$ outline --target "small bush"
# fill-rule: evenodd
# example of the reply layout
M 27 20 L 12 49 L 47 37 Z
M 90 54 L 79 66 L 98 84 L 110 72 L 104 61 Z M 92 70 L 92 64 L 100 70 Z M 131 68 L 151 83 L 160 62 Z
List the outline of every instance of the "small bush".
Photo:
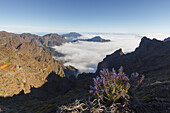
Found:
M 129 98 L 128 92 L 130 88 L 133 90 L 134 90 L 140 85 L 144 78 L 144 76 L 143 75 L 139 81 L 137 81 L 137 79 L 139 76 L 139 74 L 137 73 L 132 73 L 130 77 L 127 76 L 123 71 L 123 67 L 120 67 L 119 71 L 117 74 L 113 67 L 112 72 L 109 72 L 108 69 L 104 69 L 100 71 L 100 76 L 95 77 L 97 78 L 93 78 L 94 80 L 94 87 L 90 86 L 90 90 L 91 89 L 89 92 L 96 96 L 103 101 L 108 103 L 112 102 L 116 102 L 117 101 L 121 98 L 125 98 L 123 99 Z
M 96 98 L 89 98 L 89 100 L 77 100 L 73 103 L 70 104 L 66 106 L 64 105 L 58 108 L 57 112 L 63 113 L 68 112 L 73 112 L 80 113 L 78 112 L 98 113 L 102 112 L 103 113 L 134 113 L 135 111 L 133 107 L 134 103 L 129 102 L 129 92 L 134 93 L 134 92 L 139 85 L 140 85 L 144 78 L 144 76 L 142 76 L 139 80 L 139 74 L 137 73 L 132 73 L 131 76 L 126 75 L 123 71 L 123 67 L 120 67 L 118 74 L 113 68 L 111 72 L 108 71 L 108 69 L 104 69 L 100 71 L 100 76 L 95 77 L 97 78 L 93 78 L 94 80 L 94 87 L 90 86 L 90 90 L 89 92 L 95 96 L 93 97 L 98 97 Z

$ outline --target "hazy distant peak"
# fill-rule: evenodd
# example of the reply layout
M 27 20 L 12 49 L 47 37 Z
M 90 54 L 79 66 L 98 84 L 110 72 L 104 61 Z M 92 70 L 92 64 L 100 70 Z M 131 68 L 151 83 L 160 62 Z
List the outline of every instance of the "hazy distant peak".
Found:
M 46 34 L 43 36 L 60 36 L 56 33 L 48 33 L 50 34 Z
M 71 34 L 74 35 L 72 34 L 77 35 L 82 36 L 82 35 L 76 32 L 71 32 L 66 34 Z
M 61 35 L 67 38 L 66 39 L 68 42 L 69 40 L 69 42 L 74 40 L 83 35 L 80 34 L 75 32 L 71 32 L 69 33 Z
M 90 39 L 81 39 L 73 40 L 72 42 L 82 41 L 93 42 L 107 42 L 111 41 L 107 39 L 103 39 L 99 36 L 96 36 Z

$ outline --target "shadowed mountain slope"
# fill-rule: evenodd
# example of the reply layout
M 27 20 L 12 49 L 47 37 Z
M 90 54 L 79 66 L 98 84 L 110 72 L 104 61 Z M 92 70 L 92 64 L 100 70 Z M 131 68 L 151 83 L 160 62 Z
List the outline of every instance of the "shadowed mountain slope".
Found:
M 116 51 L 112 54 L 111 55 L 107 55 L 103 60 L 103 61 L 98 64 L 98 68 L 97 69 L 96 74 L 98 74 L 102 68 L 108 68 L 110 71 L 113 67 L 116 71 L 117 70 L 122 66 L 124 67 L 124 71 L 126 74 L 130 74 L 134 72 L 138 72 L 140 74 L 144 74 L 145 78 L 142 84 L 142 87 L 137 91 L 136 95 L 140 101 L 139 104 L 141 105 L 135 108 L 137 113 L 141 113 L 145 112 L 152 113 L 158 113 L 160 112 L 165 113 L 169 113 L 170 99 L 169 101 L 170 95 L 170 65 L 170 41 L 165 41 L 165 42 L 154 39 L 152 40 L 146 37 L 143 37 L 138 48 L 133 52 L 126 54 L 123 53 L 121 49 L 120 49 Z
M 107 55 L 106 58 L 102 59 L 104 60 L 98 64 L 98 67 L 96 73 L 99 73 L 99 69 L 100 70 L 103 68 L 108 68 L 111 70 L 112 67 L 115 67 L 117 70 L 122 65 L 127 73 L 138 72 L 145 74 L 154 72 L 165 73 L 170 73 L 170 71 L 167 70 L 167 68 L 170 68 L 170 63 L 169 65 L 170 60 L 170 56 L 169 58 L 170 52 L 170 42 L 165 42 L 154 39 L 152 40 L 148 38 L 144 37 L 143 37 L 138 48 L 133 52 L 127 54 L 123 54 L 122 50 L 120 49 L 116 51 L 112 54 L 111 55 Z

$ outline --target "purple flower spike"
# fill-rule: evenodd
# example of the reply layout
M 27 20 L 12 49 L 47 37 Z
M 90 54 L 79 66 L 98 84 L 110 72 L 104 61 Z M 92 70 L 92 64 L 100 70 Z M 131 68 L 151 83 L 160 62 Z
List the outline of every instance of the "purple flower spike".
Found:
M 126 81 L 124 82 L 129 81 L 129 78 L 127 76 L 123 76 L 123 81 Z
M 143 80 L 144 78 L 144 76 L 140 77 L 142 78 L 136 82 L 137 79 L 139 75 L 138 73 L 133 73 L 130 78 L 129 80 L 128 76 L 123 72 L 123 67 L 120 67 L 119 71 L 118 72 L 120 73 L 116 73 L 116 72 L 113 67 L 112 71 L 111 73 L 108 69 L 104 69 L 100 71 L 100 76 L 98 76 L 95 78 L 93 78 L 94 83 L 94 87 L 90 86 L 89 94 L 90 93 L 94 95 L 95 96 L 99 96 L 97 97 L 102 99 L 105 98 L 106 100 L 115 102 L 116 101 L 121 97 L 125 98 L 124 97 L 129 94 L 127 94 L 129 89 L 130 89 L 131 85 L 137 83 L 137 86 L 135 87 L 136 89 Z M 134 88 L 133 86 L 132 88 Z
M 93 90 L 89 90 L 89 93 L 93 93 Z

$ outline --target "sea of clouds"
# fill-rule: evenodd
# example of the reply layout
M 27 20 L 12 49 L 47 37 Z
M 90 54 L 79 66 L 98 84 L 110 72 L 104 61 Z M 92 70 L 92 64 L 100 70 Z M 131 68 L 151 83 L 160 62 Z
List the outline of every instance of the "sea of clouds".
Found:
M 71 65 L 75 67 L 81 72 L 95 72 L 98 64 L 100 62 L 108 55 L 121 48 L 122 48 L 123 52 L 126 53 L 134 51 L 137 46 L 138 48 L 141 38 L 143 37 L 142 35 L 130 34 L 115 34 L 117 33 L 111 34 L 106 33 L 104 34 L 98 34 L 92 33 L 94 34 L 85 33 L 87 34 L 81 34 L 84 35 L 78 38 L 84 39 L 91 38 L 95 36 L 100 36 L 105 39 L 109 39 L 112 41 L 110 42 L 106 42 L 102 43 L 96 42 L 89 42 L 81 41 L 73 43 L 69 42 L 62 45 L 53 47 L 57 51 L 62 53 L 66 56 L 57 58 L 57 60 L 68 61 L 63 65 Z M 163 39 L 167 37 L 160 35 L 158 36 L 161 38 L 157 38 L 162 40 Z M 147 35 L 152 37 L 150 38 L 153 38 L 158 35 L 149 35 Z

